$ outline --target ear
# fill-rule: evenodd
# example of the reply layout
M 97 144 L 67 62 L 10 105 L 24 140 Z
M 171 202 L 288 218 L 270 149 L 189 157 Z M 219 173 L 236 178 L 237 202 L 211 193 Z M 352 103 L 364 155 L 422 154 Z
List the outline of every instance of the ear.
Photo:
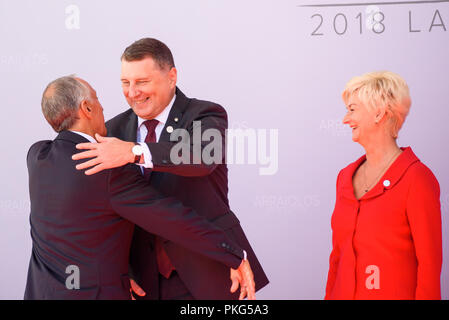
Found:
M 177 69 L 174 67 L 172 67 L 168 73 L 169 81 L 170 81 L 170 85 L 173 89 L 174 88 L 176 87 L 177 79 Z
M 92 108 L 87 100 L 83 100 L 80 104 L 79 110 L 79 114 L 81 118 L 93 119 L 92 118 Z
M 378 109 L 376 113 L 375 120 L 375 122 L 376 124 L 380 123 L 385 116 L 387 112 L 386 113 L 387 107 L 386 105 L 385 107 L 379 108 Z

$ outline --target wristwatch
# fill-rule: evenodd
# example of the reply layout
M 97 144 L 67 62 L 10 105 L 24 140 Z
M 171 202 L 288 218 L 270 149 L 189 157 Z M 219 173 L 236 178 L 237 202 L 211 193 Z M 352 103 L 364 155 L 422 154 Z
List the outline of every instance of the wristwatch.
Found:
M 132 153 L 133 153 L 135 157 L 134 159 L 134 163 L 140 163 L 141 157 L 143 153 L 143 149 L 141 145 L 137 143 L 136 142 L 132 149 Z

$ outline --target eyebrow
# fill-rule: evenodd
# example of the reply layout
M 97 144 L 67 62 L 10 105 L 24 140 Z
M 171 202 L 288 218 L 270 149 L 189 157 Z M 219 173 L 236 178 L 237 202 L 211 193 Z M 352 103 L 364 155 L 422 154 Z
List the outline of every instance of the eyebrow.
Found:
M 150 78 L 140 78 L 136 79 L 136 81 L 147 81 L 152 79 Z M 119 80 L 124 81 L 129 81 L 129 80 L 125 78 L 122 78 Z

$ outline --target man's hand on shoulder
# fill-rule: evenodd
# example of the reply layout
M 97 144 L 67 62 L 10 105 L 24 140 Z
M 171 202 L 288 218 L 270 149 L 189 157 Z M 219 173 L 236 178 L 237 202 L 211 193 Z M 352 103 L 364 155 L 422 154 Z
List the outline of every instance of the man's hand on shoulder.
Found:
M 132 153 L 132 149 L 135 144 L 132 142 L 123 141 L 119 139 L 110 137 L 103 137 L 97 134 L 94 136 L 99 143 L 82 143 L 77 145 L 76 148 L 80 150 L 88 150 L 73 155 L 71 159 L 77 160 L 93 158 L 80 164 L 76 165 L 76 169 L 79 170 L 90 169 L 85 171 L 85 175 L 92 175 L 106 169 L 116 168 L 134 162 L 134 154 Z

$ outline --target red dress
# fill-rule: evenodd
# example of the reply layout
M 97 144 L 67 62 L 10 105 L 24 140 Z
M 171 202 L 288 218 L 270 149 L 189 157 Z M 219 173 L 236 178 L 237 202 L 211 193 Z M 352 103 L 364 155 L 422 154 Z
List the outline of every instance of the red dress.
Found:
M 370 191 L 357 200 L 354 194 L 352 180 L 357 168 L 366 160 L 365 155 L 339 172 L 337 180 L 337 197 L 331 223 L 333 234 L 333 249 L 330 256 L 330 262 L 325 299 L 441 299 L 440 288 L 440 277 L 442 261 L 442 234 L 439 184 L 432 172 L 416 157 L 411 148 L 406 147 L 380 180 Z

